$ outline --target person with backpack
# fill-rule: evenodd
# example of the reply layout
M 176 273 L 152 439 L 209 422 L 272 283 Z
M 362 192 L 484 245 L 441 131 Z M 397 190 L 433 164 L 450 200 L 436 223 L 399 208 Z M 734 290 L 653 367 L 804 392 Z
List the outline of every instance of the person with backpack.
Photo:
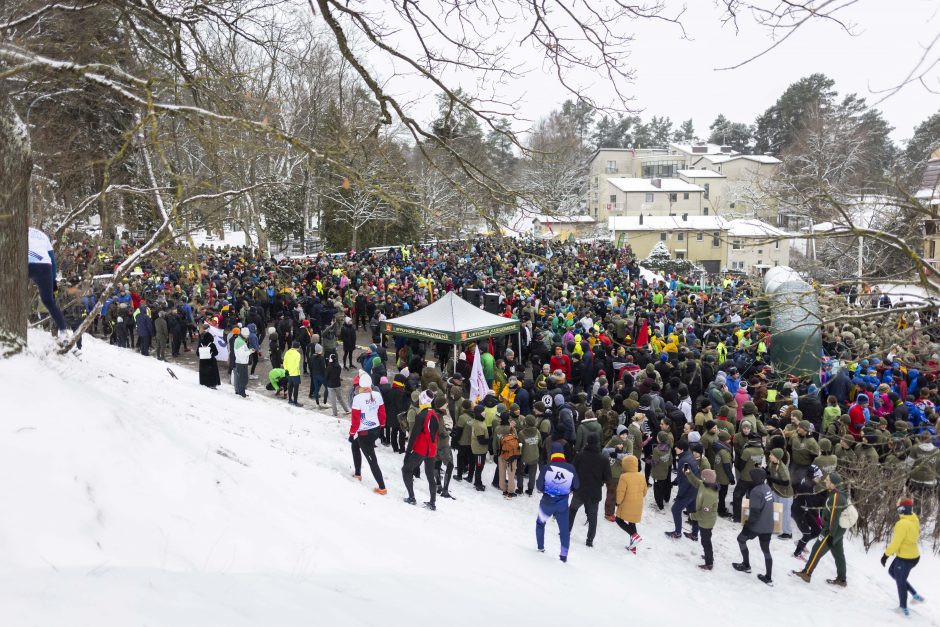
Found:
M 424 391 L 419 394 L 418 405 L 418 410 L 408 438 L 405 457 L 401 472 L 408 495 L 403 501 L 408 504 L 416 504 L 413 486 L 414 472 L 423 464 L 429 488 L 430 500 L 423 505 L 431 511 L 436 510 L 436 474 L 434 464 L 437 455 L 438 435 L 440 428 L 440 415 L 432 407 L 433 397 L 431 391 Z
M 543 494 L 539 506 L 536 523 L 536 538 L 538 552 L 544 552 L 544 539 L 546 522 L 553 517 L 558 525 L 560 537 L 560 552 L 559 559 L 563 562 L 567 562 L 570 540 L 568 517 L 569 508 L 568 497 L 571 492 L 579 488 L 579 481 L 576 471 L 566 460 L 563 443 L 552 444 L 549 461 L 542 469 L 537 480 L 537 487 Z
M 495 432 L 498 449 L 496 452 L 498 472 L 498 486 L 505 499 L 516 497 L 516 468 L 521 452 L 521 446 L 516 429 L 516 422 L 507 411 L 501 419 L 501 427 L 497 428 Z
M 519 435 L 522 446 L 522 452 L 520 462 L 518 466 L 517 494 L 521 494 L 523 490 L 523 479 L 527 477 L 527 483 L 524 490 L 528 496 L 532 496 L 538 472 L 538 465 L 541 454 L 542 434 L 537 427 L 536 418 L 531 415 L 527 415 L 524 420 L 524 427 Z
M 846 565 L 843 546 L 843 539 L 847 528 L 843 526 L 844 521 L 841 516 L 848 506 L 848 495 L 840 475 L 836 473 L 832 473 L 824 477 L 823 482 L 828 494 L 824 507 L 820 514 L 822 519 L 822 529 L 805 567 L 801 570 L 792 573 L 807 583 L 810 583 L 813 572 L 826 552 L 831 552 L 836 563 L 837 575 L 836 579 L 826 579 L 827 583 L 842 587 L 847 586 L 846 573 Z
M 887 547 L 880 561 L 883 568 L 891 555 L 896 556 L 889 568 L 889 574 L 896 581 L 900 605 L 898 610 L 906 616 L 910 615 L 907 606 L 908 594 L 912 594 L 912 601 L 916 603 L 924 602 L 924 598 L 918 594 L 908 581 L 909 574 L 919 561 L 919 549 L 918 545 L 920 529 L 919 519 L 913 510 L 914 502 L 912 498 L 902 498 L 897 501 L 898 522 L 894 525 L 891 541 Z
M 602 488 L 610 482 L 612 477 L 609 457 L 601 453 L 599 436 L 595 433 L 589 433 L 583 450 L 575 459 L 573 466 L 579 479 L 579 488 L 574 492 L 569 508 L 569 531 L 573 528 L 575 519 L 578 511 L 583 504 L 588 521 L 588 528 L 586 546 L 592 547 L 597 527 L 598 509 L 602 493 Z
M 748 492 L 749 505 L 748 518 L 743 529 L 737 538 L 743 561 L 731 564 L 736 571 L 751 573 L 747 543 L 751 539 L 758 538 L 761 550 L 764 556 L 766 573 L 757 575 L 759 580 L 767 585 L 772 585 L 772 567 L 773 561 L 770 549 L 770 542 L 774 527 L 773 504 L 773 496 L 769 487 L 765 484 L 766 474 L 764 468 L 754 468 L 750 473 L 750 482 L 753 487 Z
M 652 453 L 650 461 L 654 498 L 656 505 L 660 511 L 664 511 L 665 503 L 670 502 L 672 486 L 671 476 L 672 468 L 672 451 L 670 447 L 670 433 L 662 429 L 657 435 L 657 444 Z
M 791 524 L 791 509 L 793 501 L 793 490 L 788 469 L 784 461 L 784 450 L 779 448 L 773 448 L 770 453 L 768 471 L 768 482 L 771 488 L 774 504 L 780 503 L 782 507 L 782 531 L 778 538 L 783 539 L 792 539 Z
M 369 375 L 361 374 L 358 381 L 359 393 L 353 398 L 349 436 L 354 464 L 354 479 L 362 481 L 361 470 L 362 457 L 365 456 L 377 485 L 373 492 L 382 495 L 387 494 L 382 473 L 375 453 L 375 442 L 379 438 L 386 419 L 384 402 L 380 394 L 372 389 L 372 381 Z M 297 350 L 297 364 L 298 380 L 300 366 L 299 362 L 300 352 Z M 293 350 L 299 348 L 299 342 L 295 341 Z M 288 359 L 285 354 L 285 364 Z

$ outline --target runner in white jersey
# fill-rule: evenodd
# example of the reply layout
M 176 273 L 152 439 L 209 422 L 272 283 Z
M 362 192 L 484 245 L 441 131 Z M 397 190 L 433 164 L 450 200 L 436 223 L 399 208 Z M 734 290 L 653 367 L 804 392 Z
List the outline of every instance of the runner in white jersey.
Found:
M 56 282 L 56 266 L 52 243 L 46 234 L 40 230 L 30 227 L 28 235 L 28 276 L 37 286 L 41 300 L 55 323 L 60 333 L 60 339 L 65 339 L 70 333 L 63 315 L 55 300 Z
M 382 473 L 377 460 L 375 449 L 375 441 L 379 438 L 386 421 L 384 402 L 380 393 L 373 390 L 371 377 L 367 373 L 362 373 L 359 378 L 359 392 L 352 401 L 351 424 L 349 434 L 349 440 L 351 444 L 354 464 L 354 478 L 361 481 L 361 471 L 362 455 L 366 458 L 378 486 L 374 491 L 379 494 L 387 494 Z

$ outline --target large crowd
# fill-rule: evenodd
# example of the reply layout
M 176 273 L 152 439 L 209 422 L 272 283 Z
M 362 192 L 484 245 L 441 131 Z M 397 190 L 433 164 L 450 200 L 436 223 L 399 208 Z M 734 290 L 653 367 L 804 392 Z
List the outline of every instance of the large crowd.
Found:
M 362 458 L 368 463 L 378 494 L 388 494 L 375 449 L 384 446 L 404 456 L 401 472 L 409 504 L 416 504 L 414 481 L 423 470 L 430 494 L 425 506 L 433 510 L 462 483 L 478 491 L 493 490 L 507 499 L 540 493 L 536 545 L 545 550 L 544 526 L 554 516 L 561 534 L 560 558 L 567 561 L 575 515 L 583 508 L 588 521 L 586 544 L 592 547 L 600 515 L 626 532 L 628 552 L 636 553 L 649 487 L 654 508 L 669 512 L 675 527 L 666 534 L 678 542 L 686 538 L 702 544 L 704 571 L 714 567 L 711 533 L 721 518 L 743 523 L 735 569 L 750 573 L 748 542 L 756 538 L 764 559 L 761 581 L 773 582 L 771 540 L 776 534 L 805 565 L 793 574 L 809 582 L 822 557 L 830 551 L 838 569 L 830 585 L 848 584 L 842 539 L 857 515 L 849 500 L 853 482 L 870 466 L 904 470 L 907 494 L 896 504 L 900 521 L 884 557 L 895 556 L 891 569 L 905 614 L 910 587 L 906 576 L 917 562 L 918 513 L 925 502 L 937 500 L 937 405 L 940 401 L 940 365 L 914 367 L 893 347 L 859 341 L 850 325 L 826 327 L 820 372 L 793 374 L 776 367 L 769 356 L 774 337 L 755 318 L 758 283 L 740 276 L 714 276 L 693 284 L 642 272 L 629 250 L 602 243 L 579 244 L 480 238 L 474 240 L 274 261 L 243 249 L 166 249 L 149 258 L 104 302 L 92 328 L 112 343 L 164 358 L 196 349 L 202 385 L 220 387 L 222 368 L 243 397 L 261 359 L 269 362 L 267 390 L 301 407 L 301 387 L 309 380 L 308 400 L 350 414 L 349 438 L 355 479 L 362 480 Z M 455 360 L 450 345 L 384 335 L 382 322 L 422 308 L 452 289 L 463 295 L 469 289 L 497 295 L 494 313 L 521 321 L 521 334 L 461 346 Z M 65 277 L 109 272 L 133 247 L 105 251 L 78 242 L 59 254 Z M 97 296 L 85 288 L 65 314 L 72 328 L 93 310 Z M 481 370 L 486 388 L 471 384 Z

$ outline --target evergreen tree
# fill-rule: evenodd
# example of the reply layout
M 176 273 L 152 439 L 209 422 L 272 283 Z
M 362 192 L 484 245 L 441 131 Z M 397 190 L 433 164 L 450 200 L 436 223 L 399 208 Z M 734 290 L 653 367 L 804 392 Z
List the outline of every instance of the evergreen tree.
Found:
M 734 150 L 741 153 L 748 153 L 752 150 L 753 128 L 747 124 L 732 122 L 720 113 L 709 127 L 710 133 L 707 140 L 710 143 L 730 146 Z
M 805 125 L 807 115 L 813 111 L 829 109 L 833 104 L 836 96 L 833 80 L 819 73 L 801 79 L 789 86 L 773 105 L 757 118 L 754 135 L 756 152 L 761 153 L 780 154 L 791 145 L 800 129 Z

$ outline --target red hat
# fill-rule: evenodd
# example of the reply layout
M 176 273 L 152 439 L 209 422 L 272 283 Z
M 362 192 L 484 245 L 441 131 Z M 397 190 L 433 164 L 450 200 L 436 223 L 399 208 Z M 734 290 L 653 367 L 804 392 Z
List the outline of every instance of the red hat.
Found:
M 305 327 L 309 327 L 309 325 L 310 325 L 309 320 L 304 319 L 301 324 Z
M 898 502 L 898 507 L 913 507 L 914 503 L 912 498 L 901 498 Z

